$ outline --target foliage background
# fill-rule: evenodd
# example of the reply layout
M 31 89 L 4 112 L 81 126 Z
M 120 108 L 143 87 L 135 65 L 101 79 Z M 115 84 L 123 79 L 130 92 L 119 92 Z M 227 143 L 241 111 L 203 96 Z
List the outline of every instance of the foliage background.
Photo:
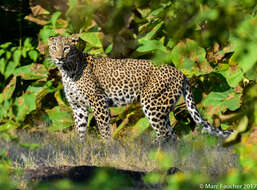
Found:
M 235 130 L 235 134 L 225 141 L 229 144 L 234 143 L 236 152 L 240 153 L 240 159 L 241 169 L 232 171 L 220 181 L 224 183 L 253 183 L 257 176 L 256 170 L 257 100 L 257 58 L 256 54 L 257 44 L 257 2 L 253 0 L 148 0 L 135 0 L 131 1 L 113 0 L 65 0 L 59 1 L 21 0 L 17 1 L 2 0 L 0 4 L 0 16 L 3 21 L 0 38 L 0 139 L 7 141 L 19 141 L 15 131 L 22 128 L 30 130 L 37 128 L 37 123 L 43 120 L 48 131 L 68 130 L 73 124 L 71 110 L 65 99 L 59 73 L 54 65 L 48 60 L 47 43 L 48 37 L 52 35 L 68 35 L 80 32 L 82 41 L 86 44 L 84 51 L 97 56 L 106 56 L 114 58 L 137 58 L 152 59 L 154 64 L 158 65 L 167 64 L 172 65 L 183 71 L 190 79 L 197 105 L 203 115 L 216 126 L 220 126 L 224 129 L 231 128 Z M 135 138 L 150 129 L 148 122 L 137 105 L 132 105 L 119 108 L 111 108 L 113 138 Z M 198 135 L 200 131 L 194 130 L 195 124 L 189 116 L 181 99 L 174 113 L 170 115 L 172 120 L 177 119 L 173 125 L 180 137 Z M 168 178 L 168 184 L 173 188 L 185 188 L 189 185 L 198 187 L 198 183 L 204 183 L 207 179 L 194 175 L 181 174 Z M 91 114 L 90 127 L 94 129 L 95 123 Z M 3 149 L 2 158 L 6 157 Z

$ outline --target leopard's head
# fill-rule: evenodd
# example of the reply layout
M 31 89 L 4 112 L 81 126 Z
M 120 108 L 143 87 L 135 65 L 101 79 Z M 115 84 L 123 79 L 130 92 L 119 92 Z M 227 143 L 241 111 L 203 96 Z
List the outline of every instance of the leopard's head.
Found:
M 73 58 L 77 56 L 78 52 L 76 46 L 79 40 L 79 36 L 77 35 L 72 35 L 68 37 L 62 36 L 50 37 L 48 40 L 49 49 L 49 53 L 53 62 L 56 66 L 60 68 L 64 66 L 66 62 L 67 63 L 72 62 Z

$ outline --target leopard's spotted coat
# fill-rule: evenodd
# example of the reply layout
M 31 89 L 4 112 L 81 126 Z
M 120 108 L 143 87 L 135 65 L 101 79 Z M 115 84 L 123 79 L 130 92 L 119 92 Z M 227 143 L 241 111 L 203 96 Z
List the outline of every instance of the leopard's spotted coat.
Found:
M 123 59 L 97 58 L 83 53 L 76 49 L 76 44 L 79 38 L 76 36 L 67 37 L 59 36 L 49 38 L 49 50 L 52 60 L 56 64 L 62 75 L 62 79 L 66 96 L 73 110 L 76 127 L 80 135 L 81 140 L 84 138 L 87 126 L 88 118 L 88 109 L 91 105 L 101 136 L 105 139 L 111 138 L 109 122 L 110 122 L 109 105 L 119 106 L 136 102 L 140 102 L 144 113 L 150 122 L 157 135 L 157 141 L 166 140 L 170 138 L 177 139 L 170 125 L 169 115 L 182 93 L 185 99 L 188 110 L 195 122 L 202 125 L 208 132 L 217 136 L 227 137 L 233 132 L 229 130 L 224 131 L 213 126 L 203 119 L 199 112 L 193 99 L 191 87 L 185 75 L 179 71 L 175 67 L 167 66 L 157 67 L 153 66 L 149 60 Z

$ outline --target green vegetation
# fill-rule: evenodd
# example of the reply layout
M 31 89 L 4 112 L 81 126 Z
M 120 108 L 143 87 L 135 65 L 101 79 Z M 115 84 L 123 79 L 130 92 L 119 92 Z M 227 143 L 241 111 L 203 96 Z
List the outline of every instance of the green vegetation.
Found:
M 240 156 L 239 167 L 230 170 L 221 177 L 215 179 L 214 184 L 256 184 L 257 174 L 257 145 L 257 58 L 256 54 L 257 44 L 257 4 L 256 0 L 136 0 L 131 1 L 119 0 L 98 0 L 94 1 L 80 0 L 68 0 L 47 2 L 35 1 L 29 5 L 28 0 L 17 8 L 16 1 L 4 0 L 0 3 L 0 18 L 9 18 L 10 22 L 4 22 L 0 37 L 0 141 L 13 142 L 32 150 L 40 145 L 21 142 L 16 131 L 23 130 L 34 131 L 42 128 L 50 132 L 57 131 L 68 131 L 73 125 L 71 109 L 65 99 L 59 73 L 48 57 L 47 48 L 48 37 L 54 35 L 69 35 L 75 33 L 81 33 L 80 37 L 85 45 L 83 51 L 94 55 L 121 58 L 125 57 L 151 59 L 158 66 L 165 64 L 173 65 L 185 73 L 190 79 L 197 105 L 203 115 L 216 126 L 220 126 L 224 129 L 230 128 L 236 130 L 235 134 L 224 141 L 226 146 L 234 145 L 233 149 Z M 111 109 L 111 121 L 114 139 L 120 139 L 133 140 L 150 133 L 151 127 L 137 104 Z M 210 184 L 210 178 L 200 172 L 186 172 L 168 176 L 164 176 L 159 173 L 153 173 L 146 177 L 145 182 L 153 185 L 166 181 L 165 189 L 199 189 L 199 184 Z M 205 143 L 210 141 L 210 148 L 218 143 L 214 140 L 206 138 L 206 142 L 200 142 L 194 139 L 203 138 L 197 130 L 189 130 L 195 125 L 189 116 L 181 99 L 175 109 L 175 113 L 170 115 L 176 131 L 180 138 L 193 140 L 189 147 L 203 147 Z M 9 178 L 11 163 L 8 157 L 8 153 L 3 148 L 0 152 L 0 189 L 15 189 L 17 185 L 13 180 Z M 163 152 L 158 152 L 150 157 L 161 164 L 159 168 L 165 170 L 174 163 Z M 102 188 L 101 184 L 111 179 L 109 175 L 100 172 L 88 188 Z M 58 189 L 71 189 L 75 185 L 66 180 L 53 184 Z M 91 113 L 90 118 L 90 130 L 91 134 L 97 131 Z M 177 153 L 184 155 L 191 149 L 184 149 Z M 123 184 L 121 179 L 120 183 L 113 183 L 116 189 Z M 16 33 L 12 34 L 7 39 L 8 33 L 13 33 L 16 24 Z M 112 184 L 107 184 L 110 189 Z

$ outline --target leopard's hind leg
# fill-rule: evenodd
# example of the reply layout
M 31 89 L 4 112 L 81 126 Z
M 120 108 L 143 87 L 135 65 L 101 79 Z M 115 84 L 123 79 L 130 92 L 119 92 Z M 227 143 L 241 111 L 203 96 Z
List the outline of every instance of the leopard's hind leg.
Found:
M 143 108 L 143 111 L 146 116 L 151 124 L 152 127 L 155 131 L 157 135 L 155 142 L 161 143 L 169 141 L 171 138 L 174 142 L 177 138 L 171 126 L 169 118 L 169 114 L 172 110 L 183 91 L 176 88 L 172 85 L 169 86 L 167 86 L 158 92 L 162 92 L 161 93 L 157 93 L 153 89 L 149 89 L 145 94 L 144 93 L 141 99 L 141 103 Z

